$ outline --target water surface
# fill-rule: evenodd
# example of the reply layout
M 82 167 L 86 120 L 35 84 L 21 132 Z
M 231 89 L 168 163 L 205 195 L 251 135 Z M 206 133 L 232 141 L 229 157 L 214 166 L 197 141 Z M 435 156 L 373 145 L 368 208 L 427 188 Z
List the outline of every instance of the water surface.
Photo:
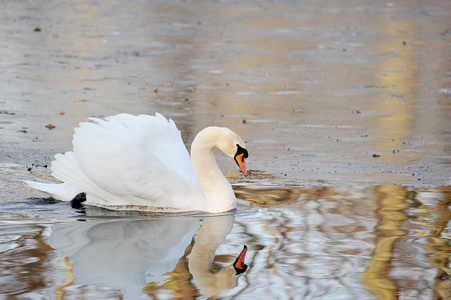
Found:
M 418 189 L 400 186 L 344 187 L 280 187 L 235 185 L 240 202 L 236 213 L 219 216 L 185 215 L 149 215 L 131 212 L 121 213 L 89 207 L 83 210 L 72 209 L 69 204 L 41 199 L 29 199 L 21 203 L 5 203 L 0 207 L 1 293 L 3 297 L 62 299 L 88 298 L 105 299 L 142 299 L 192 298 L 215 295 L 240 299 L 260 298 L 295 299 L 433 299 L 451 297 L 450 250 L 451 189 L 447 188 Z M 249 267 L 245 273 L 238 276 L 225 275 L 224 269 L 234 262 L 244 244 L 248 247 L 246 263 Z M 196 243 L 210 245 L 205 261 L 193 258 L 203 249 L 195 249 Z
M 450 265 L 451 63 L 451 2 L 438 0 L 418 1 L 221 1 L 63 1 L 0 1 L 0 209 L 0 299 L 117 299 L 122 298 L 169 299 L 208 298 L 210 294 L 241 299 L 450 299 Z M 226 216 L 121 214 L 99 209 L 73 210 L 68 204 L 44 199 L 44 194 L 24 187 L 21 180 L 52 180 L 47 167 L 55 154 L 71 150 L 73 128 L 89 117 L 100 117 L 123 113 L 153 115 L 156 111 L 175 121 L 188 148 L 198 131 L 212 125 L 229 127 L 242 137 L 249 151 L 247 179 L 238 174 L 233 161 L 218 155 L 218 162 L 234 186 L 241 203 L 237 212 Z M 229 268 L 245 245 L 249 248 L 245 259 L 250 268 L 238 277 L 228 276 Z M 211 268 L 196 256 L 205 236 L 217 247 Z

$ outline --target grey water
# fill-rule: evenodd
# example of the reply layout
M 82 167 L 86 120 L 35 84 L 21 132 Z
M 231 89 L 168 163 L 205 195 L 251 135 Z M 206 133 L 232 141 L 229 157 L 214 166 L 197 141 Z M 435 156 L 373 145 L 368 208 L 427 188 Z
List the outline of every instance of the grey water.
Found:
M 0 1 L 0 196 L 0 299 L 192 299 L 196 298 L 283 299 L 451 299 L 450 227 L 451 99 L 450 35 L 451 2 L 447 1 L 275 1 L 57 1 Z M 220 216 L 146 214 L 138 212 L 123 213 L 93 208 L 73 209 L 69 204 L 48 199 L 46 195 L 23 186 L 22 180 L 54 181 L 48 170 L 54 154 L 71 150 L 74 127 L 89 117 L 103 117 L 120 113 L 152 114 L 156 111 L 175 121 L 188 148 L 198 131 L 210 125 L 229 127 L 243 138 L 250 153 L 246 161 L 249 177 L 243 177 L 229 158 L 220 155 L 216 158 L 239 198 L 238 211 Z M 230 268 L 246 244 L 246 257 L 247 271 L 236 276 Z

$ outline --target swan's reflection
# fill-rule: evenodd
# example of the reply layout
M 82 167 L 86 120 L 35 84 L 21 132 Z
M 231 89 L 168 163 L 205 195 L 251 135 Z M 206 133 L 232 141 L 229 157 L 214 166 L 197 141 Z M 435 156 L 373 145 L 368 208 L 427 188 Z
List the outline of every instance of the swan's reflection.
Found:
M 244 258 L 247 250 L 246 245 L 235 263 L 217 272 L 212 272 L 212 263 L 217 247 L 223 243 L 233 227 L 234 220 L 233 216 L 220 216 L 216 217 L 205 218 L 200 232 L 191 253 L 189 260 L 189 270 L 202 294 L 211 295 L 215 295 L 223 293 L 237 286 L 239 275 L 246 271 L 247 267 L 244 263 Z
M 78 222 L 54 225 L 50 245 L 58 251 L 72 258 L 73 262 L 72 273 L 75 284 L 90 285 L 98 285 L 121 289 L 125 299 L 137 299 L 141 297 L 142 289 L 147 283 L 162 281 L 165 273 L 173 271 L 179 260 L 184 254 L 200 224 L 200 218 L 186 217 L 172 217 L 141 220 L 120 219 L 88 219 L 84 222 Z M 215 273 L 211 272 L 211 264 L 218 246 L 223 243 L 233 227 L 234 219 L 233 215 L 204 218 L 203 225 L 189 259 L 189 269 L 201 293 L 210 294 L 218 294 L 236 286 L 238 277 L 237 273 L 244 272 L 236 269 L 232 266 Z M 245 252 L 236 261 L 238 269 L 244 258 Z

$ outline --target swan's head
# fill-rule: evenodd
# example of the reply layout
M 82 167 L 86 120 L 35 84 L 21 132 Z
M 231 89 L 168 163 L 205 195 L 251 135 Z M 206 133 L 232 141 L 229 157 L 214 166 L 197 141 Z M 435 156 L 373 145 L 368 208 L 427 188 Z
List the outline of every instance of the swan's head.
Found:
M 192 145 L 192 149 L 200 147 L 206 147 L 211 150 L 216 147 L 229 156 L 232 157 L 246 176 L 247 172 L 245 164 L 245 160 L 248 156 L 248 152 L 242 139 L 235 133 L 231 130 L 227 128 L 223 127 L 208 127 L 201 131 L 195 138 Z
M 231 130 L 227 128 L 216 127 L 218 131 L 219 135 L 216 146 L 222 151 L 229 156 L 234 159 L 237 164 L 247 177 L 247 172 L 245 164 L 245 160 L 248 156 L 248 152 L 242 139 L 235 133 Z

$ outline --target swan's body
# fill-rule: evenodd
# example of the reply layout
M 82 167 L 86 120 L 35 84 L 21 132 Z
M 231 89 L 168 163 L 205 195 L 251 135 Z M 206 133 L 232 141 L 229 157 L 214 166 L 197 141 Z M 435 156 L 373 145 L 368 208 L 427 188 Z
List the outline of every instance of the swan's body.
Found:
M 172 120 L 168 120 L 159 114 L 152 116 L 144 115 L 136 116 L 121 114 L 101 120 L 92 118 L 92 122 L 80 123 L 80 127 L 76 128 L 73 140 L 73 151 L 55 155 L 55 159 L 51 164 L 52 176 L 64 182 L 60 184 L 49 184 L 27 181 L 28 186 L 48 193 L 58 200 L 70 201 L 79 193 L 86 193 L 86 204 L 116 209 L 141 209 L 157 211 L 202 211 L 217 213 L 234 209 L 236 200 L 232 188 L 217 165 L 212 151 L 216 147 L 235 159 L 245 174 L 244 158 L 248 156 L 244 143 L 237 135 L 227 128 L 209 127 L 203 130 L 197 135 L 192 144 L 191 160 L 182 140 L 180 132 Z

